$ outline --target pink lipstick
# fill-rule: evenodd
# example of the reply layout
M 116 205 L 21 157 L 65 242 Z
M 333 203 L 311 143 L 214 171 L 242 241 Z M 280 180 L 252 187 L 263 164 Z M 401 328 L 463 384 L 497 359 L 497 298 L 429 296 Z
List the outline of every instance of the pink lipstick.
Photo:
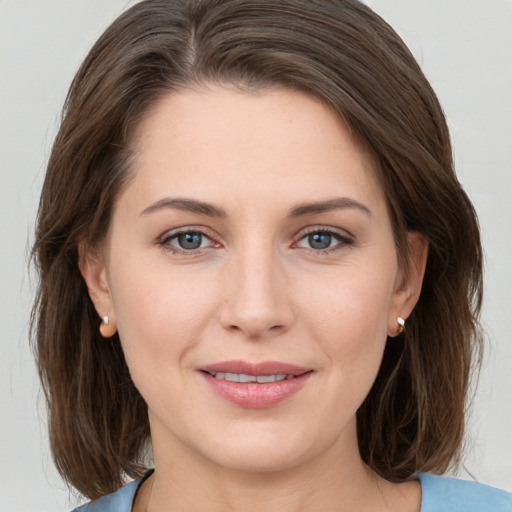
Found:
M 296 393 L 302 388 L 313 373 L 312 369 L 275 361 L 269 361 L 258 363 L 250 363 L 237 360 L 216 363 L 199 368 L 210 388 L 219 396 L 237 406 L 249 408 L 266 408 L 273 407 Z

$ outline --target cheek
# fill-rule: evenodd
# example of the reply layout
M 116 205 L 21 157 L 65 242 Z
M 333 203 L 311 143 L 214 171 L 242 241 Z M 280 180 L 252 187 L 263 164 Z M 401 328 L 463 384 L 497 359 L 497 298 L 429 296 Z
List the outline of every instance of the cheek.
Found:
M 380 365 L 387 338 L 388 313 L 393 292 L 394 273 L 373 273 L 366 267 L 364 272 L 339 272 L 335 280 L 334 276 L 329 286 L 316 286 L 313 292 L 310 286 L 308 294 L 304 293 L 302 317 L 311 337 L 317 340 L 326 359 L 324 364 L 331 369 L 330 376 L 335 380 L 332 389 L 343 388 L 351 392 L 338 395 L 345 399 L 354 400 L 355 408 L 364 399 L 372 384 Z
M 171 367 L 175 368 L 191 349 L 201 342 L 202 335 L 215 313 L 212 298 L 215 293 L 214 286 L 198 274 L 187 274 L 187 279 L 180 278 L 178 271 L 170 266 L 131 263 L 128 259 L 112 271 L 111 277 L 113 301 L 118 329 L 129 368 L 135 381 L 138 374 L 146 374 L 151 367 L 150 373 L 160 368 L 165 372 Z
M 345 271 L 333 272 L 331 278 L 323 280 L 314 287 L 309 283 L 304 283 L 301 294 L 303 298 L 303 313 L 308 317 L 311 327 L 321 333 L 321 337 L 327 339 L 331 338 L 348 339 L 358 338 L 360 343 L 364 344 L 366 340 L 370 341 L 376 336 L 380 339 L 386 339 L 387 333 L 387 321 L 393 293 L 394 273 L 373 272 L 366 267 L 359 272 L 355 271 Z

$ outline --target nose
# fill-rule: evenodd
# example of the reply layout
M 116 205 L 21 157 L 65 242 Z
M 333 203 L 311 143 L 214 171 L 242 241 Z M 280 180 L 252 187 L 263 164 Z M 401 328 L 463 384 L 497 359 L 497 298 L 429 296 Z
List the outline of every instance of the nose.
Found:
M 288 330 L 293 321 L 293 312 L 289 295 L 290 291 L 286 274 L 278 256 L 274 254 L 272 250 L 263 251 L 261 247 L 254 250 L 248 248 L 232 258 L 223 283 L 225 299 L 220 317 L 222 326 L 229 331 L 243 333 L 248 339 L 256 339 L 272 337 Z

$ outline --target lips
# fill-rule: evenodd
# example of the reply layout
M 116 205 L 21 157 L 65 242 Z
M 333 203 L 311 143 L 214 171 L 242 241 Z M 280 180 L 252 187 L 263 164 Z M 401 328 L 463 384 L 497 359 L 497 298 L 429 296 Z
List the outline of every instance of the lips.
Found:
M 202 370 L 212 374 L 215 373 L 227 373 L 265 376 L 281 374 L 297 376 L 312 370 L 309 368 L 293 365 L 281 362 L 271 361 L 256 363 L 251 363 L 240 360 L 229 361 L 221 362 L 201 367 Z
M 237 406 L 248 408 L 266 408 L 275 406 L 298 392 L 306 383 L 313 372 L 312 369 L 275 361 L 270 361 L 258 363 L 253 363 L 232 360 L 205 366 L 199 369 L 212 390 L 220 397 Z

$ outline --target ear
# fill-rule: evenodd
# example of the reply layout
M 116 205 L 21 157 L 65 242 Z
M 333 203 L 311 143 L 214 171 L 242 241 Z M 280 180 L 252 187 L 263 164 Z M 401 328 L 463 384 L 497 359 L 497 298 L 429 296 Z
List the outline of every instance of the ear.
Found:
M 408 259 L 404 268 L 399 270 L 392 300 L 388 322 L 388 336 L 395 337 L 401 332 L 396 318 L 401 317 L 406 320 L 414 308 L 419 298 L 425 271 L 428 253 L 428 242 L 424 236 L 418 232 L 408 232 Z
M 80 242 L 78 246 L 79 261 L 78 259 L 79 269 L 86 283 L 90 297 L 100 318 L 103 319 L 107 317 L 107 321 L 101 324 L 100 331 L 104 337 L 111 337 L 116 331 L 116 322 L 111 293 L 109 284 L 106 264 L 104 256 L 101 251 L 92 248 L 84 242 Z

